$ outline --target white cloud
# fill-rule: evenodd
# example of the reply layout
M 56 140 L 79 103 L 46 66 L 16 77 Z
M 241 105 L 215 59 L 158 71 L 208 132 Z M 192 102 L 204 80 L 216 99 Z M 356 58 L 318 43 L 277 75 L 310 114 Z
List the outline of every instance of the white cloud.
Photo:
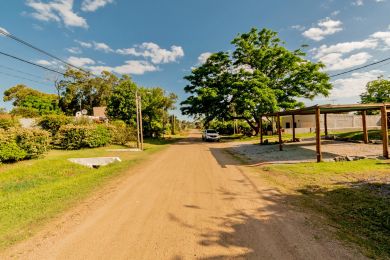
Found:
M 84 18 L 76 14 L 73 10 L 73 0 L 54 0 L 46 3 L 39 0 L 27 0 L 26 5 L 34 9 L 36 11 L 30 14 L 34 17 L 39 20 L 46 21 L 54 21 L 59 23 L 62 22 L 65 26 L 70 27 L 77 27 L 88 28 L 88 24 Z
M 71 48 L 66 48 L 67 51 L 73 54 L 81 54 L 82 52 L 82 50 L 78 47 L 69 47 Z
M 150 72 L 157 71 L 158 69 L 159 68 L 150 63 L 146 61 L 132 60 L 130 60 L 125 62 L 125 64 L 120 66 L 114 67 L 113 71 L 120 74 L 131 74 L 140 75 L 145 73 L 146 72 Z
M 113 3 L 113 0 L 84 0 L 82 3 L 81 10 L 85 12 L 93 12 L 102 7 L 103 7 L 108 4 Z
M 87 66 L 86 68 L 90 70 L 95 74 L 99 74 L 103 71 L 107 71 L 114 72 L 120 74 L 124 74 L 141 75 L 147 72 L 159 71 L 159 68 L 147 61 L 132 60 L 128 60 L 122 65 L 113 67 L 107 66 Z
M 325 38 L 325 36 L 331 35 L 338 32 L 343 30 L 342 26 L 342 22 L 337 20 L 333 20 L 329 18 L 325 18 L 327 19 L 320 20 L 318 23 L 318 27 L 313 27 L 303 32 L 302 35 L 306 37 L 315 41 L 319 41 Z
M 82 47 L 87 48 L 91 48 L 93 46 L 92 43 L 80 41 L 79 40 L 75 40 L 76 44 L 77 43 Z
M 366 52 L 362 52 L 355 54 L 351 55 L 348 57 L 344 58 L 342 53 L 331 53 L 324 56 L 320 59 L 326 66 L 325 70 L 328 71 L 332 71 L 345 69 L 364 64 L 369 60 L 372 56 Z
M 56 63 L 51 61 L 40 59 L 42 60 L 38 60 L 34 63 L 36 63 L 43 66 L 49 66 L 56 65 Z
M 109 52 L 113 52 L 113 51 L 107 44 L 103 43 L 93 42 L 93 43 L 95 50 L 102 51 L 107 53 Z
M 302 31 L 303 31 L 307 28 L 305 26 L 299 25 L 292 25 L 291 28 L 295 30 Z
M 105 52 L 107 53 L 115 51 L 108 45 L 106 43 L 98 42 L 92 41 L 94 42 L 86 42 L 78 40 L 75 40 L 75 42 L 79 44 L 81 47 L 86 48 L 92 48 L 92 47 L 96 50 Z
M 198 64 L 204 64 L 207 60 L 212 54 L 211 52 L 207 52 L 200 54 L 198 58 Z
M 332 16 L 336 16 L 340 14 L 340 10 L 336 10 L 332 12 L 331 15 Z
M 346 42 L 340 43 L 328 46 L 327 45 L 323 45 L 318 48 L 313 49 L 312 51 L 316 53 L 314 57 L 321 60 L 322 57 L 328 54 L 335 53 L 349 53 L 356 50 L 365 49 L 375 49 L 378 45 L 378 41 L 375 39 L 367 39 L 362 41 Z
M 359 97 L 359 95 L 365 91 L 365 87 L 368 82 L 376 79 L 383 74 L 383 71 L 377 70 L 372 70 L 368 72 L 354 73 L 348 78 L 338 79 L 333 82 L 334 87 L 331 93 L 330 97 L 337 98 L 346 98 Z
M 364 4 L 363 0 L 356 0 L 352 2 L 353 5 L 358 6 L 363 6 Z
M 171 50 L 160 48 L 160 46 L 154 43 L 150 42 L 146 42 L 132 48 L 122 49 L 117 49 L 116 52 L 123 55 L 130 55 L 139 57 L 140 56 L 146 58 L 150 58 L 151 62 L 155 64 L 174 62 L 180 58 L 184 56 L 184 51 L 182 47 L 173 45 L 170 49 Z
M 386 45 L 390 47 L 390 31 L 381 31 L 377 32 L 371 35 L 370 37 L 373 37 L 371 38 L 382 40 Z
M 86 65 L 91 65 L 95 64 L 95 61 L 89 58 L 76 57 L 72 56 L 68 58 L 67 61 L 71 64 L 78 67 L 82 67 Z
M 0 31 L 1 31 L 6 34 L 10 34 L 9 33 L 5 28 L 1 27 L 0 26 Z M 0 36 L 3 36 L 1 33 Z

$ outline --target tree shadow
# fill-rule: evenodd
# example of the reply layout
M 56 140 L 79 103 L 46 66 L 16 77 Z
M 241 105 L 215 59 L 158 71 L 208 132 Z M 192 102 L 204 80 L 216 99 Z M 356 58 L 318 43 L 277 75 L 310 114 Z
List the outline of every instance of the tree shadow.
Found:
M 329 259 L 360 259 L 364 258 L 349 241 L 361 246 L 361 251 L 369 257 L 386 259 L 390 257 L 390 182 L 359 182 L 336 183 L 334 188 L 326 188 L 315 185 L 309 185 L 296 190 L 294 194 L 285 194 L 264 190 L 256 190 L 257 195 L 233 192 L 220 188 L 217 191 L 223 199 L 238 200 L 233 203 L 240 203 L 240 200 L 252 200 L 261 198 L 263 205 L 255 204 L 253 208 L 232 209 L 227 213 L 210 216 L 206 221 L 216 223 L 215 227 L 202 228 L 185 223 L 171 213 L 169 218 L 180 225 L 197 232 L 198 245 L 210 249 L 209 252 L 217 252 L 203 256 L 198 256 L 197 259 L 316 259 L 320 258 Z M 335 241 L 329 235 L 328 231 L 332 231 L 345 242 L 342 243 Z M 306 210 L 302 213 L 298 205 L 304 205 Z M 309 218 L 313 214 L 321 217 Z

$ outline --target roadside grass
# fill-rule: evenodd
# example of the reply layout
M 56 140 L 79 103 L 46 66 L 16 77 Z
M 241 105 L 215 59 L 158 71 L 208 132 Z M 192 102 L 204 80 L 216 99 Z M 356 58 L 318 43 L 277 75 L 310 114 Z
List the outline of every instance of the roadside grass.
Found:
M 319 218 L 334 230 L 338 238 L 358 244 L 366 256 L 377 259 L 390 259 L 390 165 L 388 161 L 372 160 L 362 160 L 349 162 L 307 163 L 288 165 L 274 165 L 261 167 L 261 176 L 281 189 L 295 205 L 308 209 L 326 218 Z
M 145 152 L 108 152 L 107 149 L 120 148 L 126 148 L 119 146 L 111 146 L 93 149 L 86 149 L 75 151 L 51 150 L 45 158 L 20 162 L 13 164 L 6 164 L 0 165 L 0 249 L 3 249 L 15 243 L 32 235 L 45 223 L 60 213 L 74 205 L 109 180 L 124 173 L 133 166 L 146 159 L 152 154 L 162 149 L 172 142 L 168 140 L 145 140 Z M 123 162 L 116 163 L 97 169 L 92 169 L 69 162 L 67 158 L 78 157 L 97 157 L 100 156 L 119 156 Z

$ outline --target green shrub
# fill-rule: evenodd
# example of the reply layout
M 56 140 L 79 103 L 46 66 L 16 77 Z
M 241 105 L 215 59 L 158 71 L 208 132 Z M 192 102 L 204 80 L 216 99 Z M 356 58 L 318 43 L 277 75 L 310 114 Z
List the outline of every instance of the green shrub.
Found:
M 113 144 L 124 145 L 132 141 L 136 140 L 136 131 L 133 127 L 127 126 L 125 122 L 120 120 L 116 120 L 109 123 L 111 124 L 106 127 L 109 129 L 111 137 L 111 141 L 109 141 Z
M 61 126 L 54 138 L 54 144 L 58 147 L 64 149 L 71 150 L 75 150 L 83 148 L 90 148 L 103 146 L 109 144 L 111 139 L 110 130 L 109 132 L 108 128 L 102 125 L 64 125 L 66 126 Z
M 19 127 L 20 125 L 19 121 L 14 117 L 10 115 L 6 114 L 1 114 L 0 117 L 0 128 L 3 129 L 8 129 L 14 127 Z
M 40 118 L 37 124 L 38 125 L 43 129 L 50 132 L 54 137 L 62 125 L 66 125 L 72 123 L 73 119 L 73 118 L 65 116 L 66 115 L 47 115 Z
M 14 130 L 15 132 L 15 136 L 16 142 L 20 148 L 26 152 L 26 159 L 36 158 L 45 153 L 50 149 L 50 141 L 51 143 L 50 133 L 44 130 L 36 129 L 30 129 L 18 128 Z
M 23 149 L 19 147 L 17 143 L 16 144 L 15 134 L 10 131 L 5 131 L 7 130 L 0 129 L 0 163 L 3 162 L 10 162 L 17 161 L 21 160 L 25 158 L 27 154 Z

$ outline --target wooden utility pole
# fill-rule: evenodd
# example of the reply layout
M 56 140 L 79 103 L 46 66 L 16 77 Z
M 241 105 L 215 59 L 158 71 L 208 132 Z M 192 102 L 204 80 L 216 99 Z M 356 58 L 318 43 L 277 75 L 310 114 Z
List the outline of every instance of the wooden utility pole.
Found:
M 363 140 L 366 145 L 369 142 L 368 137 L 367 125 L 366 118 L 366 111 L 364 111 L 366 110 L 362 111 L 362 117 L 363 133 Z
M 263 144 L 263 124 L 262 117 L 261 115 L 259 119 L 260 121 L 259 125 L 260 140 L 260 144 Z
M 143 135 L 143 128 L 142 111 L 142 101 L 140 96 L 138 97 L 139 103 L 138 107 L 139 109 L 139 116 L 140 120 L 139 118 L 140 128 L 140 140 L 141 146 L 140 145 L 141 152 L 144 148 Z
M 139 113 L 139 107 L 138 96 L 138 92 L 137 90 L 135 94 L 136 110 L 136 116 L 137 132 L 137 148 L 140 149 L 141 149 L 140 144 L 140 135 L 139 120 L 140 122 Z
M 383 105 L 381 109 L 381 116 L 382 134 L 383 152 L 383 157 L 386 157 L 384 158 L 389 159 L 388 142 L 388 127 L 387 120 L 388 120 L 387 116 L 387 112 L 386 105 Z
M 279 139 L 279 150 L 282 151 L 283 151 L 283 144 L 282 140 L 281 129 L 280 114 L 278 112 L 277 117 L 277 128 Z
M 322 160 L 321 143 L 321 135 L 320 126 L 320 109 L 318 106 L 316 109 L 315 121 L 316 119 L 316 148 L 317 158 L 317 162 L 321 162 Z
M 327 113 L 324 113 L 324 124 L 325 136 L 328 136 L 328 130 L 327 117 Z
M 172 115 L 171 118 L 172 125 L 171 134 L 174 135 L 175 135 L 175 115 Z
M 292 127 L 293 141 L 294 143 L 296 140 L 296 136 L 295 121 L 295 116 L 293 113 L 292 118 Z

